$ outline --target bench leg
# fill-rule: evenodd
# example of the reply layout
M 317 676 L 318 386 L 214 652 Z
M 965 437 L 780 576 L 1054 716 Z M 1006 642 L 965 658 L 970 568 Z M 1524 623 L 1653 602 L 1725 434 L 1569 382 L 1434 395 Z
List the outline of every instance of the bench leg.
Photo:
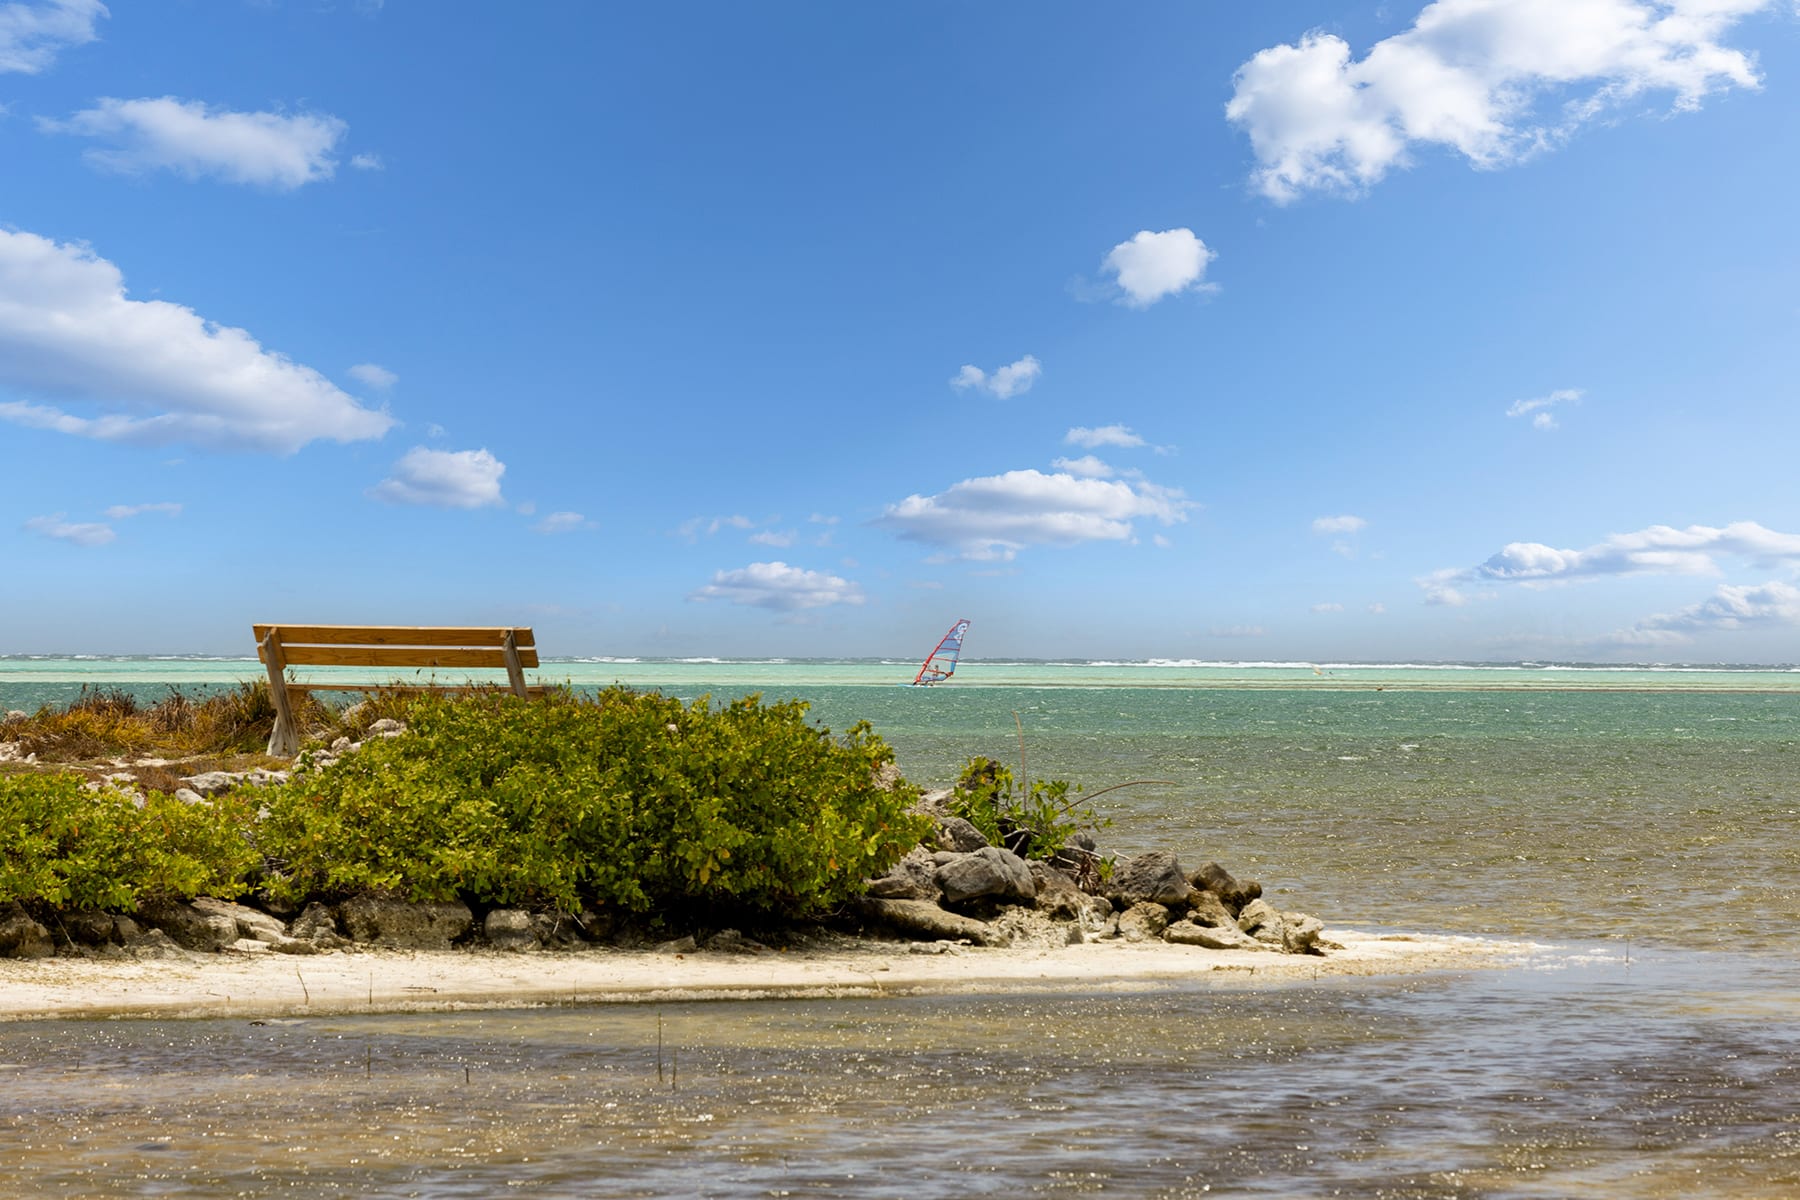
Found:
M 263 643 L 264 655 L 271 695 L 277 714 L 267 751 L 270 756 L 293 758 L 299 750 L 299 738 L 285 679 L 285 659 L 281 651 L 278 630 L 272 630 Z

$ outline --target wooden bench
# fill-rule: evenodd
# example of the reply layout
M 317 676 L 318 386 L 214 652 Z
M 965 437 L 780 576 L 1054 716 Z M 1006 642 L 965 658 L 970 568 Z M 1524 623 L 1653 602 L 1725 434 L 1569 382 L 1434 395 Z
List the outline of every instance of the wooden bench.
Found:
M 543 692 L 542 687 L 527 687 L 523 668 L 539 666 L 533 631 L 528 627 L 443 627 L 292 625 L 257 624 L 253 626 L 259 658 L 266 668 L 277 715 L 267 753 L 290 758 L 298 752 L 301 737 L 293 714 L 295 700 L 314 690 L 378 691 L 390 689 L 468 691 L 483 685 L 404 684 L 396 683 L 363 684 L 323 680 L 311 683 L 289 681 L 285 675 L 291 666 L 349 666 L 371 668 L 504 668 L 511 692 L 522 697 Z

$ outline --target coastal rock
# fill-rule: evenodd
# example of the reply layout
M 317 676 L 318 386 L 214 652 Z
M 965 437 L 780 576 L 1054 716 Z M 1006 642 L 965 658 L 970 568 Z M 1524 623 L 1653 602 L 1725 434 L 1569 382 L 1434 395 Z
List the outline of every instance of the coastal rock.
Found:
M 922 792 L 912 807 L 913 812 L 935 818 L 940 818 L 951 815 L 949 809 L 949 803 L 954 794 L 953 789 L 943 788 Z
M 1232 949 L 1255 950 L 1271 949 L 1233 925 L 1219 927 L 1200 925 L 1190 921 L 1181 921 L 1171 925 L 1161 934 L 1164 940 L 1171 943 L 1198 946 L 1211 949 L 1228 950 Z
M 368 736 L 392 737 L 397 736 L 404 732 L 406 727 L 401 721 L 393 718 L 383 718 L 372 723 L 368 728 L 367 732 Z
M 961 855 L 937 868 L 933 878 L 943 892 L 946 902 L 953 904 L 979 898 L 992 898 L 1003 902 L 1012 901 L 1028 903 L 1035 899 L 1037 886 L 1025 861 L 1009 851 L 990 846 L 985 846 L 975 852 Z
M 541 946 L 559 949 L 576 949 L 586 947 L 588 943 L 580 919 L 566 912 L 532 913 L 531 924 L 534 935 Z
M 1098 934 L 1107 928 L 1113 914 L 1112 904 L 1104 898 L 1087 893 L 1078 887 L 1070 875 L 1054 866 L 1035 860 L 1028 863 L 1039 890 L 1035 901 L 1038 912 L 1053 920 L 1074 922 L 1087 934 Z
M 427 950 L 449 950 L 452 942 L 468 933 L 473 924 L 473 914 L 462 903 L 413 904 L 369 897 L 358 897 L 344 902 L 339 909 L 343 926 L 354 940 L 391 948 Z
M 187 956 L 190 952 L 181 947 L 162 930 L 154 928 L 142 928 L 125 943 L 125 947 L 134 957 L 142 959 L 179 959 Z
M 1245 905 L 1238 917 L 1238 927 L 1244 932 L 1269 945 L 1285 948 L 1286 938 L 1286 923 L 1281 913 L 1259 898 Z
M 87 947 L 101 947 L 120 941 L 115 920 L 112 914 L 95 910 L 82 910 L 62 914 L 58 920 L 62 930 L 74 945 Z
M 770 953 L 770 947 L 744 935 L 736 929 L 726 928 L 706 940 L 703 948 L 709 952 L 746 955 Z
M 177 781 L 182 787 L 195 793 L 202 797 L 210 797 L 227 791 L 239 785 L 243 778 L 242 774 L 234 772 L 211 771 L 181 778 Z
M 884 875 L 868 882 L 867 895 L 883 899 L 912 899 L 936 902 L 942 894 L 934 879 L 936 864 L 931 853 L 920 847 L 915 847 Z
M 872 782 L 877 789 L 884 791 L 892 791 L 904 780 L 897 764 L 889 762 L 877 768 L 872 773 Z
M 969 853 L 977 851 L 990 845 L 985 836 L 969 821 L 960 817 L 948 816 L 939 819 L 935 835 L 935 843 L 940 850 L 958 853 Z
M 220 913 L 204 911 L 190 904 L 171 900 L 155 900 L 140 904 L 136 916 L 141 923 L 165 934 L 177 945 L 184 949 L 203 953 L 220 951 L 233 945 L 239 938 L 238 924 L 234 918 Z
M 21 909 L 15 906 L 0 912 L 0 958 L 30 959 L 48 957 L 55 951 L 49 931 Z
M 1190 899 L 1188 920 L 1199 925 L 1218 928 L 1228 927 L 1237 930 L 1236 917 L 1219 896 L 1209 891 L 1196 891 Z
M 1290 912 L 1284 914 L 1284 948 L 1289 954 L 1322 953 L 1321 940 L 1324 926 L 1318 918 L 1302 913 Z
M 190 902 L 194 908 L 203 913 L 225 917 L 233 921 L 240 938 L 248 938 L 271 945 L 290 940 L 286 926 L 274 917 L 247 906 L 206 897 L 199 897 Z
M 540 949 L 540 942 L 535 929 L 531 914 L 517 909 L 496 909 L 489 912 L 483 921 L 483 933 L 490 945 L 497 950 L 516 952 L 533 951 Z
M 930 903 L 914 900 L 865 899 L 859 902 L 859 910 L 865 919 L 906 937 L 918 940 L 967 940 L 979 945 L 987 944 L 987 927 L 984 922 L 950 912 Z
M 1256 881 L 1239 881 L 1217 862 L 1208 862 L 1192 875 L 1190 881 L 1194 886 L 1215 894 L 1234 913 L 1240 912 L 1244 906 L 1262 895 L 1262 886 Z
M 335 907 L 319 902 L 313 902 L 290 924 L 289 933 L 291 937 L 309 942 L 322 949 L 337 949 L 350 945 L 350 941 L 339 932 L 338 915 Z
M 666 941 L 655 946 L 654 950 L 659 953 L 678 955 L 692 954 L 698 949 L 696 940 L 690 935 Z
M 1153 851 L 1125 861 L 1116 866 L 1105 889 L 1110 900 L 1127 908 L 1139 902 L 1149 902 L 1173 908 L 1185 907 L 1194 891 L 1174 854 L 1164 851 Z
M 1128 907 L 1118 918 L 1118 935 L 1128 942 L 1145 942 L 1159 939 L 1170 924 L 1171 913 L 1166 906 L 1148 901 L 1141 901 Z
M 1039 910 L 1009 905 L 986 925 L 985 945 L 1018 948 L 1027 947 L 1048 948 L 1082 943 L 1087 939 L 1081 925 L 1055 921 Z

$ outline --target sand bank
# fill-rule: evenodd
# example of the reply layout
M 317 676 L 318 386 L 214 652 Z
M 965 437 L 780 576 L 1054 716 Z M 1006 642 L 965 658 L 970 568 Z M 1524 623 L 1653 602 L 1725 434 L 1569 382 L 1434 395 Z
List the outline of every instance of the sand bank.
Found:
M 1328 936 L 1345 947 L 1322 957 L 1104 941 L 1050 948 L 934 948 L 882 942 L 849 942 L 824 948 L 750 955 L 612 950 L 560 953 L 358 951 L 307 957 L 232 952 L 145 961 L 70 959 L 0 962 L 0 1021 L 66 1017 L 285 1017 L 325 1014 L 510 1008 L 577 1004 L 1054 991 L 1084 993 L 1176 986 L 1269 987 L 1337 976 L 1405 975 L 1514 965 L 1546 949 L 1529 943 L 1434 936 L 1394 936 L 1333 929 Z

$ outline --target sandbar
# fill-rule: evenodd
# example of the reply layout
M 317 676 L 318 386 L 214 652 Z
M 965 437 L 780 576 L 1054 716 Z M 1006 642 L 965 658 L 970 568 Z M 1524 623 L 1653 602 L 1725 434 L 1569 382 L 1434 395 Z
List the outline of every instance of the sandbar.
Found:
M 66 1018 L 242 1018 L 545 1007 L 591 1004 L 1040 992 L 1084 994 L 1180 987 L 1266 988 L 1347 976 L 1402 976 L 1518 965 L 1549 949 L 1530 942 L 1333 929 L 1326 936 L 1343 947 L 1320 957 L 1105 940 L 1050 947 L 979 948 L 847 939 L 821 947 L 750 954 L 604 949 L 577 952 L 411 951 L 361 949 L 307 957 L 229 951 L 150 960 L 62 958 L 0 961 L 0 1021 Z

